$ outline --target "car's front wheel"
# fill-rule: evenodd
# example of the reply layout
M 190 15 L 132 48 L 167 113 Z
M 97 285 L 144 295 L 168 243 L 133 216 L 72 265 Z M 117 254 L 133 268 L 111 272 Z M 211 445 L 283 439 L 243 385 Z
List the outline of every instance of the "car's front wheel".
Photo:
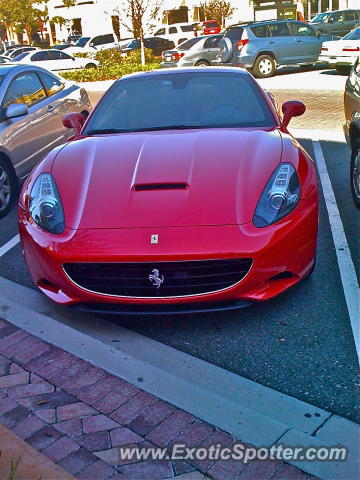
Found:
M 267 78 L 273 76 L 275 72 L 276 68 L 276 63 L 274 59 L 274 58 L 269 55 L 260 55 L 256 60 L 254 65 L 253 68 L 253 73 L 255 77 L 260 78 Z
M 86 65 L 85 68 L 88 69 L 93 69 L 98 67 L 93 63 L 90 63 Z
M 15 176 L 8 162 L 4 159 L 0 157 L 0 218 L 5 216 L 11 208 L 16 196 L 17 190 L 17 181 Z
M 204 60 L 200 60 L 194 65 L 197 66 L 208 66 L 211 64 L 208 61 Z
M 360 148 L 355 148 L 352 153 L 350 167 L 350 175 L 351 189 L 354 202 L 356 206 L 360 209 Z

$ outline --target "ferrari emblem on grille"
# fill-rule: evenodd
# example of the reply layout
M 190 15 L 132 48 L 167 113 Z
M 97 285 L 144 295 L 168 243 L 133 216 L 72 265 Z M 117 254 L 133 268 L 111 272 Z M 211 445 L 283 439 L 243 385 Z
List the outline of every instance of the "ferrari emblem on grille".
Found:
M 156 286 L 157 289 L 160 288 L 161 284 L 164 283 L 164 277 L 162 274 L 160 278 L 160 273 L 158 269 L 153 269 L 151 273 L 148 278 L 152 283 L 152 285 Z
M 151 244 L 158 244 L 159 239 L 159 235 L 157 234 L 152 234 L 151 237 Z

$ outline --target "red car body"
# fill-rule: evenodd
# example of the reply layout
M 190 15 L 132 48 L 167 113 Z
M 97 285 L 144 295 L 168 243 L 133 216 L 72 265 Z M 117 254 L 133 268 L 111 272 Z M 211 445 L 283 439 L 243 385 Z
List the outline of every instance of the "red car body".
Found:
M 209 21 L 204 21 L 202 24 L 202 29 L 203 35 L 218 34 L 221 32 L 221 27 L 219 23 L 217 21 L 213 20 L 207 20 Z
M 81 132 L 67 145 L 56 148 L 31 174 L 24 185 L 20 199 L 19 226 L 22 247 L 26 262 L 36 285 L 51 299 L 61 304 L 116 305 L 126 308 L 145 306 L 155 311 L 158 306 L 169 310 L 182 304 L 194 310 L 205 302 L 214 305 L 241 306 L 253 301 L 268 300 L 283 292 L 309 274 L 314 264 L 318 223 L 318 197 L 315 163 L 288 132 L 268 95 L 261 93 L 277 121 L 273 129 L 239 128 L 138 132 L 116 135 L 84 136 Z M 162 283 L 162 266 L 169 262 L 181 271 L 181 262 L 234 261 L 245 258 L 248 263 L 242 279 L 227 288 L 211 289 L 199 294 L 161 295 L 163 285 L 155 286 L 151 296 L 118 294 L 89 287 L 94 278 L 87 278 L 86 288 L 69 273 L 69 264 L 81 264 L 85 270 L 92 264 L 104 264 L 110 269 L 118 265 L 145 265 L 146 279 L 156 267 L 155 280 Z M 263 228 L 256 228 L 253 222 L 254 212 L 267 182 L 281 162 L 291 163 L 299 176 L 301 197 L 295 209 L 282 220 Z M 64 232 L 56 235 L 46 232 L 34 222 L 29 212 L 29 196 L 35 181 L 44 172 L 51 173 L 56 182 L 65 213 L 66 225 Z M 168 185 L 163 188 L 146 188 L 150 185 Z

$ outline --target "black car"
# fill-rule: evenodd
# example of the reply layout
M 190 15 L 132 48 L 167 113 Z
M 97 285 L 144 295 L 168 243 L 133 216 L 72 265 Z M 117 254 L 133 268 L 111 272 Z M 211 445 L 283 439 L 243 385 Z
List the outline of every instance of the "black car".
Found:
M 360 210 L 360 56 L 356 61 L 352 69 L 349 77 L 346 83 L 345 90 L 344 101 L 345 119 L 344 132 L 348 143 L 351 149 L 350 175 L 351 189 L 355 204 Z
M 151 50 L 155 56 L 161 56 L 162 52 L 166 50 L 172 50 L 175 46 L 174 42 L 160 37 L 151 37 L 147 38 L 144 38 L 144 47 Z M 134 39 L 124 48 L 120 49 L 124 53 L 128 53 L 132 51 L 140 49 L 140 39 Z

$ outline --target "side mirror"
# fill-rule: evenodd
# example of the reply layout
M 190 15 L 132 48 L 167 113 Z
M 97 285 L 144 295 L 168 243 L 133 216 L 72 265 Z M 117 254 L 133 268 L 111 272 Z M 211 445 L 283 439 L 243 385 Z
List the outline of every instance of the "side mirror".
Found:
M 75 61 L 76 60 L 75 57 L 72 57 L 72 61 Z
M 301 116 L 305 113 L 306 109 L 305 105 L 301 102 L 296 100 L 291 100 L 293 101 L 288 101 L 283 104 L 282 106 L 283 118 L 283 122 L 282 122 L 284 127 L 287 127 L 290 121 L 293 117 Z
M 94 42 L 90 42 L 89 45 L 90 47 L 94 47 L 94 45 L 95 47 Z
M 13 103 L 15 104 L 10 104 L 7 108 L 5 114 L 6 118 L 9 119 L 27 115 L 28 113 L 28 108 L 26 104 L 24 103 Z
M 83 126 L 85 122 L 85 120 L 82 114 L 81 113 L 77 113 L 73 112 L 75 113 L 70 113 L 65 115 L 63 118 L 63 124 L 65 127 L 70 129 L 74 129 L 76 135 L 79 135 Z

